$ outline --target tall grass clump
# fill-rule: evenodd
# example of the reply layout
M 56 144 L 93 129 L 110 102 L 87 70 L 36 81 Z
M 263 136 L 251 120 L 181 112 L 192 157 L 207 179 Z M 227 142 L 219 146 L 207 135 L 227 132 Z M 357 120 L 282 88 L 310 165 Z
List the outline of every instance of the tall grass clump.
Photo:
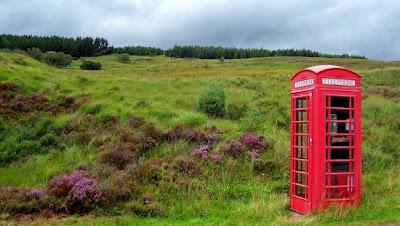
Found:
M 225 104 L 226 96 L 224 88 L 222 84 L 218 82 L 213 82 L 209 84 L 209 85 L 200 95 L 198 99 L 198 109 L 199 111 L 207 114 L 208 116 L 213 117 L 222 117 L 225 115 L 226 111 Z
M 228 118 L 234 120 L 238 120 L 243 117 L 248 109 L 248 105 L 247 102 L 243 101 L 237 101 L 228 104 L 227 115 Z
M 255 132 L 260 131 L 263 129 L 263 125 L 265 118 L 261 112 L 257 109 L 249 108 L 251 109 L 248 109 L 244 117 L 240 119 L 240 127 L 243 131 L 250 132 Z

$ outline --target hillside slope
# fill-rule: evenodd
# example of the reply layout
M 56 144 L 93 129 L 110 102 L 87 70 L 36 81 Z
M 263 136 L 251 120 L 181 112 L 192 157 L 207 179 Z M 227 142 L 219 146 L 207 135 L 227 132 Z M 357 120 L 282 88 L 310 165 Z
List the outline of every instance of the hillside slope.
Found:
M 88 170 L 102 183 L 118 186 L 118 175 L 125 181 L 129 179 L 129 169 L 100 164 L 105 153 L 129 142 L 138 133 L 153 141 L 144 140 L 141 145 L 146 144 L 134 164 L 126 167 L 142 169 L 141 179 L 148 176 L 149 181 L 139 181 L 140 197 L 129 196 L 125 201 L 117 201 L 111 208 L 100 208 L 83 217 L 71 216 L 66 218 L 46 220 L 40 216 L 36 223 L 90 224 L 130 223 L 143 224 L 314 224 L 371 224 L 400 223 L 400 116 L 400 62 L 385 62 L 355 59 L 285 57 L 226 60 L 173 59 L 164 57 L 133 57 L 128 64 L 119 63 L 115 55 L 90 58 L 103 64 L 103 71 L 83 71 L 79 69 L 80 60 L 75 60 L 69 68 L 59 69 L 48 66 L 21 54 L 10 52 L 0 52 L 0 84 L 14 84 L 16 95 L 24 96 L 29 109 L 20 113 L 12 109 L 2 110 L 0 156 L 2 163 L 0 170 L 0 187 L 11 186 L 45 188 L 50 178 L 56 175 L 69 173 L 77 168 Z M 289 106 L 291 75 L 299 69 L 318 64 L 332 64 L 350 68 L 363 75 L 363 203 L 360 207 L 349 209 L 333 208 L 300 218 L 294 218 L 288 210 Z M 196 158 L 189 158 L 191 152 L 202 146 L 184 135 L 176 139 L 156 140 L 161 136 L 179 132 L 176 126 L 182 125 L 193 134 L 218 135 L 219 140 L 210 144 L 210 152 L 219 154 L 229 140 L 238 140 L 247 133 L 252 122 L 258 125 L 250 130 L 264 137 L 265 152 L 259 158 L 265 162 L 272 162 L 271 169 L 255 170 L 255 163 L 246 157 L 234 158 L 223 157 L 215 163 Z M 215 118 L 210 118 L 196 110 L 198 96 L 212 80 L 218 80 L 224 85 L 228 104 L 242 105 L 249 109 L 257 109 L 258 115 L 244 116 L 239 120 Z M 152 197 L 161 208 L 155 208 L 156 217 L 140 217 L 143 197 Z M 3 213 L 2 218 L 7 223 L 12 216 Z M 147 174 L 157 169 L 157 179 Z M 145 125 L 135 126 L 143 118 Z M 20 150 L 17 154 L 9 149 Z M 181 172 L 182 165 L 187 168 Z M 11 153 L 16 157 L 10 158 Z

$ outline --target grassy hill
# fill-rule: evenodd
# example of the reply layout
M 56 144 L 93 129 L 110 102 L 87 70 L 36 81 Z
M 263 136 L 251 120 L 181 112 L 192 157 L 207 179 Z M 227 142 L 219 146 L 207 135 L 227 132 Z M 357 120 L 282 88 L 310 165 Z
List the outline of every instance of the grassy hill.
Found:
M 169 224 L 173 225 L 222 224 L 240 225 L 255 224 L 337 224 L 361 225 L 370 224 L 400 223 L 400 104 L 400 62 L 386 62 L 356 59 L 284 57 L 225 60 L 173 59 L 165 57 L 132 57 L 129 64 L 119 63 L 116 55 L 88 58 L 104 65 L 102 71 L 84 71 L 79 69 L 80 60 L 75 60 L 68 68 L 59 69 L 45 65 L 22 54 L 11 52 L 0 52 L 0 84 L 12 84 L 16 86 L 12 91 L 18 96 L 27 96 L 13 103 L 26 110 L 16 112 L 14 108 L 2 110 L 0 123 L 1 149 L 0 187 L 11 186 L 38 188 L 45 188 L 49 180 L 56 175 L 69 173 L 78 168 L 88 170 L 101 183 L 117 189 L 127 184 L 118 184 L 118 177 L 122 177 L 124 182 L 132 178 L 124 174 L 136 173 L 147 180 L 138 179 L 137 192 L 125 199 L 131 201 L 116 201 L 108 207 L 100 207 L 83 216 L 74 215 L 63 218 L 46 219 L 42 215 L 33 222 L 40 224 L 141 224 Z M 363 101 L 363 202 L 360 207 L 345 209 L 334 207 L 305 217 L 293 217 L 288 209 L 289 117 L 290 77 L 296 70 L 319 64 L 332 64 L 351 68 L 362 75 Z M 249 131 L 264 136 L 266 148 L 260 159 L 273 165 L 267 169 L 255 169 L 255 163 L 245 156 L 237 158 L 226 157 L 214 162 L 190 157 L 192 152 L 200 147 L 197 137 L 203 135 L 218 135 L 219 140 L 209 145 L 211 153 L 220 153 L 230 140 L 237 140 Z M 219 81 L 225 87 L 228 105 L 242 105 L 249 109 L 257 109 L 258 115 L 245 115 L 240 119 L 210 118 L 196 110 L 198 96 L 212 80 Z M 144 136 L 141 148 L 133 147 L 141 150 L 133 164 L 119 170 L 102 162 L 105 153 L 129 142 L 137 133 Z M 194 135 L 187 138 L 183 135 L 177 139 L 157 140 L 161 136 L 179 132 L 176 126 L 180 126 Z M 1 216 L 3 223 L 17 222 L 28 223 L 34 214 L 16 219 L 4 211 Z M 148 206 L 140 204 L 144 196 L 155 200 L 155 217 L 145 216 Z M 3 150 L 20 150 L 17 154 Z M 257 124 L 255 128 L 249 128 L 253 122 Z M 154 169 L 157 173 L 154 179 Z

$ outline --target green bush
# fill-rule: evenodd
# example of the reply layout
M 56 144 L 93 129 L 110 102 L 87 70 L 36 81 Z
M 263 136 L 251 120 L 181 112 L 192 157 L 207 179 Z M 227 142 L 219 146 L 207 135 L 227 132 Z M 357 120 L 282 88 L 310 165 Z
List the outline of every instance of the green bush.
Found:
M 39 48 L 32 47 L 34 48 L 28 48 L 27 51 L 28 55 L 33 58 L 39 61 L 43 61 L 44 57 L 44 55 Z
M 87 60 L 86 60 L 81 63 L 80 68 L 83 70 L 101 70 L 102 66 L 101 63 Z
M 222 84 L 218 82 L 212 82 L 200 95 L 198 101 L 198 111 L 203 112 L 212 117 L 220 117 L 224 116 L 226 111 L 225 106 L 226 95 Z
M 261 131 L 263 127 L 263 124 L 265 119 L 262 113 L 257 109 L 250 109 L 252 108 L 248 109 L 244 117 L 240 119 L 240 125 L 241 129 L 247 132 L 254 132 Z
M 119 54 L 118 57 L 118 61 L 122 63 L 128 63 L 130 60 L 130 55 L 127 53 L 121 53 L 123 54 Z
M 72 63 L 72 56 L 68 54 L 63 54 L 65 53 L 59 52 L 49 51 L 44 54 L 44 58 L 43 59 L 45 63 L 58 67 L 64 67 Z

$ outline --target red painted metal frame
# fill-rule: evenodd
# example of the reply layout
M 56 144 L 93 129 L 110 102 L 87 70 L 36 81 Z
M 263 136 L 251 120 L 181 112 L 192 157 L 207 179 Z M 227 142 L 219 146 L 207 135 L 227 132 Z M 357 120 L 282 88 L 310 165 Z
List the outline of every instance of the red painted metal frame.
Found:
M 332 204 L 347 205 L 358 205 L 361 201 L 361 163 L 362 159 L 361 148 L 362 141 L 361 132 L 361 94 L 360 90 L 361 78 L 358 74 L 348 69 L 336 66 L 322 65 L 304 69 L 296 73 L 292 78 L 291 87 L 291 126 L 290 131 L 291 135 L 290 160 L 290 208 L 294 211 L 303 214 L 308 214 L 318 209 L 327 207 Z M 307 133 L 298 133 L 296 126 L 298 122 L 296 118 L 296 102 L 297 98 L 307 98 L 307 107 L 298 109 L 307 112 Z M 299 159 L 296 155 L 298 149 L 297 141 L 299 136 L 306 136 L 307 154 L 307 159 Z M 348 107 L 332 107 L 330 104 L 332 97 L 337 99 L 341 97 L 348 101 Z M 348 113 L 347 120 L 331 119 L 330 109 Z M 331 132 L 334 124 L 339 125 L 347 122 L 349 128 L 346 133 Z M 350 80 L 355 83 L 343 84 L 323 84 L 323 78 L 342 80 Z M 347 140 L 348 146 L 336 146 L 331 137 L 341 137 Z M 347 158 L 331 158 L 332 152 L 343 151 L 349 154 Z M 306 197 L 296 195 L 296 186 L 306 187 Z M 305 162 L 307 173 L 298 171 L 296 162 Z M 342 171 L 336 172 L 332 167 L 336 164 L 342 164 Z M 302 179 L 298 182 L 297 174 L 305 174 L 306 185 Z M 296 81 L 299 85 L 295 88 Z

